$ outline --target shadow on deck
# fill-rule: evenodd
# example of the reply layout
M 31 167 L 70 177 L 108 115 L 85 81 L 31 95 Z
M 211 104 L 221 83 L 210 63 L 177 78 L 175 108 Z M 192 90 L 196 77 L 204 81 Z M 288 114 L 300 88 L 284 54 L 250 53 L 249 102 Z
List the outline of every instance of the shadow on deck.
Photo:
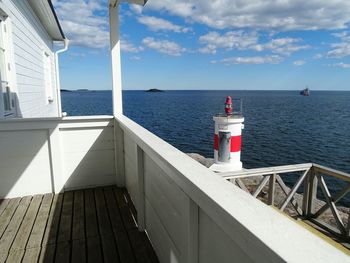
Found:
M 126 190 L 121 188 L 113 187 L 99 188 L 67 192 L 63 194 L 56 195 L 52 194 L 29 196 L 20 198 L 0 200 L 0 262 L 159 262 L 145 232 L 139 232 L 136 222 L 136 211 Z

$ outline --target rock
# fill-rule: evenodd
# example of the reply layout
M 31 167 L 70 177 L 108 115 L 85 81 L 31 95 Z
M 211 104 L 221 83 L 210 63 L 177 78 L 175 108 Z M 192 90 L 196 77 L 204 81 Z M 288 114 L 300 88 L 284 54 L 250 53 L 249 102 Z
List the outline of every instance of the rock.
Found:
M 156 89 L 152 88 L 154 89 L 150 89 L 145 92 L 165 92 L 162 90 Z
M 207 158 L 199 154 L 195 153 L 187 153 L 187 155 L 191 157 L 193 159 L 200 163 L 208 168 L 214 163 L 214 159 L 210 158 Z

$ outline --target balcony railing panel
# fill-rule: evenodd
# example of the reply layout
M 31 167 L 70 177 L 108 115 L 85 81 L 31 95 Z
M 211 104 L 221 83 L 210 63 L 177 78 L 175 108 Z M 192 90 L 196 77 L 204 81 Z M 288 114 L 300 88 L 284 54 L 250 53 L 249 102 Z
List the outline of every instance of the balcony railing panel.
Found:
M 349 257 L 341 251 L 330 246 L 327 242 L 301 227 L 289 218 L 263 204 L 218 175 L 209 170 L 123 115 L 116 118 L 115 130 L 123 130 L 125 177 L 126 186 L 133 200 L 137 205 L 139 228 L 146 230 L 161 262 L 273 262 L 314 262 L 347 261 Z M 303 165 L 299 170 L 308 169 L 310 165 Z
M 20 196 L 40 194 L 51 192 L 59 192 L 63 190 L 75 189 L 114 184 L 116 183 L 114 155 L 114 138 L 113 117 L 79 117 L 35 119 L 15 119 L 0 121 L 0 128 L 0 198 L 8 198 Z

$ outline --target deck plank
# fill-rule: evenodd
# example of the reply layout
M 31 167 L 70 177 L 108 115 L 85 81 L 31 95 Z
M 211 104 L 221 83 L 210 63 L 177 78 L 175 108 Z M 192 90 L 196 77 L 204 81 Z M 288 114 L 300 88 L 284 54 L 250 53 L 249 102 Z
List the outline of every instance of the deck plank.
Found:
M 0 240 L 0 253 L 6 253 L 10 248 L 21 224 L 32 198 L 33 197 L 30 196 L 22 198 L 13 216 L 1 239 Z
M 17 262 L 21 262 L 25 252 L 25 250 L 13 250 L 15 251 L 11 251 L 7 258 L 6 262 L 12 263 L 13 261 L 13 263 Z
M 71 253 L 71 245 L 70 245 L 72 229 L 73 202 L 74 196 L 73 192 L 65 192 L 63 198 L 63 200 L 61 216 L 59 226 L 57 241 L 55 258 L 55 262 L 69 262 Z
M 0 238 L 1 238 L 11 220 L 12 216 L 15 212 L 18 206 L 21 199 L 21 198 L 10 199 L 9 203 L 2 214 L 0 220 Z
M 136 262 L 158 262 L 157 258 L 154 260 L 154 255 L 150 252 L 146 242 L 148 236 L 143 236 L 144 232 L 139 232 L 135 219 L 132 213 L 133 208 L 131 207 L 132 203 L 128 204 L 128 200 L 130 200 L 125 190 L 120 188 L 114 188 L 114 192 L 122 218 L 126 231 L 127 231 L 131 246 L 133 250 L 134 255 L 136 259 Z
M 53 194 L 46 194 L 44 196 L 38 212 L 37 217 L 34 223 L 33 228 L 28 241 L 27 245 L 27 249 L 36 248 L 40 247 L 43 239 L 44 234 L 50 211 L 51 206 L 53 199 Z
M 123 189 L 112 187 L 103 187 L 94 189 L 75 191 L 57 195 L 50 194 L 11 199 L 2 204 L 0 219 L 6 226 L 0 225 L 3 233 L 0 239 L 0 262 L 50 262 L 119 262 L 124 263 L 147 262 L 159 262 L 145 232 L 139 232 L 134 218 L 135 209 L 127 192 Z
M 74 194 L 74 200 L 73 217 L 72 236 L 72 240 L 78 240 L 85 239 L 85 230 L 84 209 L 84 192 L 82 191 L 75 191 Z
M 60 194 L 54 196 L 51 207 L 47 223 L 45 230 L 45 233 L 42 241 L 42 245 L 45 246 L 56 243 L 58 232 L 60 217 L 62 207 L 63 195 L 64 194 Z
M 128 230 L 135 228 L 137 228 L 137 225 L 135 220 L 132 215 L 131 211 L 128 205 L 127 200 L 122 189 L 118 188 L 115 188 L 114 190 L 115 196 L 117 200 L 118 205 L 124 224 L 125 228 Z
M 26 249 L 24 256 L 22 260 L 22 263 L 34 263 L 38 262 L 40 252 L 40 248 L 39 247 L 35 247 L 35 248 Z
M 85 239 L 81 239 L 83 240 L 73 240 L 72 243 L 72 259 L 71 261 L 75 263 L 81 263 L 86 262 L 86 243 Z
M 87 262 L 91 263 L 102 262 L 103 262 L 102 251 L 101 249 L 100 238 L 97 236 L 93 237 L 91 237 L 87 239 Z
M 99 230 L 101 238 L 102 250 L 105 263 L 106 262 L 119 262 L 118 255 L 114 238 L 112 228 L 110 223 L 105 201 L 103 191 L 101 188 L 95 190 L 96 209 L 98 221 Z
M 117 245 L 118 250 L 121 263 L 131 263 L 136 262 L 133 253 L 127 233 L 123 225 L 123 221 L 119 212 L 118 205 L 113 193 L 113 188 L 107 188 L 103 191 L 105 192 L 105 197 L 112 227 Z
M 26 214 L 22 222 L 11 248 L 11 251 L 18 250 L 24 250 L 26 246 L 28 240 L 34 223 L 38 212 L 38 210 L 42 201 L 43 195 L 37 195 L 33 197 Z
M 59 243 L 57 243 L 56 248 L 55 258 L 55 262 L 70 262 L 71 247 L 69 242 L 62 242 L 62 241 Z
M 38 262 L 39 263 L 53 263 L 55 258 L 56 245 L 54 244 L 50 244 L 41 248 L 40 255 Z
M 71 237 L 72 223 L 72 219 L 73 199 L 73 192 L 66 192 L 64 194 L 62 208 L 61 216 L 58 233 L 57 243 L 70 241 Z
M 86 237 L 88 238 L 95 237 L 99 235 L 98 231 L 97 222 L 96 208 L 95 204 L 94 193 L 92 189 L 87 189 L 89 190 L 85 190 L 84 195 L 85 193 L 85 212 L 86 232 Z
M 0 263 L 4 263 L 5 262 L 8 255 L 7 253 L 0 253 Z
M 3 213 L 10 201 L 10 199 L 1 199 L 0 202 L 0 217 L 2 213 Z

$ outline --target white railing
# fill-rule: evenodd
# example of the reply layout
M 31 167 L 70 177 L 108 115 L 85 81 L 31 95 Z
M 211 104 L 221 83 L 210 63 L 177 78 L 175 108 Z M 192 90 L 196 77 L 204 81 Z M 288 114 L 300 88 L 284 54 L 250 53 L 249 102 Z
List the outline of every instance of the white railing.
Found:
M 346 173 L 318 165 L 318 164 L 307 163 L 301 164 L 264 168 L 252 169 L 241 172 L 229 172 L 219 174 L 224 178 L 229 180 L 254 197 L 258 198 L 267 204 L 274 206 L 283 211 L 289 208 L 287 213 L 292 216 L 303 220 L 340 242 L 350 243 L 350 238 L 349 234 L 350 228 L 350 216 L 349 203 L 344 199 L 350 190 L 350 175 Z M 332 184 L 338 181 L 338 185 L 342 185 L 342 188 L 338 191 L 331 193 L 325 177 L 332 178 Z M 282 178 L 284 178 L 295 181 L 293 188 L 288 188 Z M 337 204 L 342 200 L 345 205 L 341 212 Z M 258 184 L 253 184 L 251 178 L 258 177 Z M 329 208 L 330 212 L 327 216 L 323 216 Z M 276 187 L 280 187 L 280 191 L 276 191 Z M 279 202 L 275 202 L 277 197 Z
M 0 192 L 2 196 L 11 197 L 114 184 L 126 187 L 136 205 L 139 228 L 146 230 L 161 262 L 284 262 L 348 262 L 348 257 L 342 252 L 298 225 L 292 220 L 260 202 L 167 143 L 124 116 L 115 117 L 84 117 L 70 118 L 6 120 L 0 122 Z
M 186 155 L 124 116 L 120 116 L 116 118 L 115 128 L 118 141 L 123 141 L 124 148 L 119 150 L 120 154 L 124 152 L 124 161 L 119 160 L 119 183 L 124 182 L 137 208 L 139 227 L 146 230 L 161 262 L 263 262 L 313 262 L 348 261 L 347 256 L 307 230 L 297 224 L 292 220 L 258 201 L 223 178 L 193 160 Z M 121 178 L 121 173 L 126 176 Z

